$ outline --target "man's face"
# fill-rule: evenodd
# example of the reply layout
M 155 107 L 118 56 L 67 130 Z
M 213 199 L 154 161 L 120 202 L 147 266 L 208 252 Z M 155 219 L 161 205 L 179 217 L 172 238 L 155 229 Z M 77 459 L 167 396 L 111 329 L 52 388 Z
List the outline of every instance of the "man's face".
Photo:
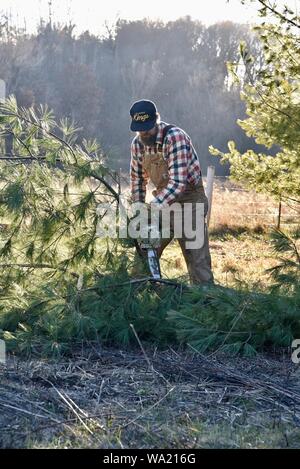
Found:
M 138 132 L 139 137 L 142 143 L 147 146 L 155 145 L 158 129 L 156 124 L 153 128 L 147 131 L 142 131 Z

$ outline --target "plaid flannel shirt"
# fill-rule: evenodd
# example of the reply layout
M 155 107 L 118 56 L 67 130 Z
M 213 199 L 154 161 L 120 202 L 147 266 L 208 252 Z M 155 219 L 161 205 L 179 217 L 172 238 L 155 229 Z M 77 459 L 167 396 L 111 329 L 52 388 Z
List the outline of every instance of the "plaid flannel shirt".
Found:
M 166 187 L 157 193 L 155 198 L 158 203 L 171 203 L 177 195 L 184 191 L 187 183 L 195 185 L 201 180 L 201 173 L 200 164 L 197 155 L 190 138 L 182 129 L 175 127 L 169 130 L 165 139 L 162 143 L 162 135 L 163 129 L 167 124 L 161 121 L 158 125 L 158 131 L 155 146 L 144 146 L 139 140 L 138 135 L 134 137 L 131 146 L 130 180 L 132 200 L 137 201 L 145 202 L 146 188 L 149 179 L 143 167 L 143 156 L 144 152 L 156 154 L 157 144 L 162 145 L 163 156 L 168 166 L 169 181 Z

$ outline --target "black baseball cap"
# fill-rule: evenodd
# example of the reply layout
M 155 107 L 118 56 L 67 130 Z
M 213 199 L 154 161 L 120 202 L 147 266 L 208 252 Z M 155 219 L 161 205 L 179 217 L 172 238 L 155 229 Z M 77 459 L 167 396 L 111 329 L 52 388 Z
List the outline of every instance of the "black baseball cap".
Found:
M 135 101 L 130 109 L 130 113 L 132 120 L 130 128 L 133 131 L 146 131 L 151 129 L 155 126 L 157 118 L 157 110 L 155 105 L 152 101 L 146 100 Z

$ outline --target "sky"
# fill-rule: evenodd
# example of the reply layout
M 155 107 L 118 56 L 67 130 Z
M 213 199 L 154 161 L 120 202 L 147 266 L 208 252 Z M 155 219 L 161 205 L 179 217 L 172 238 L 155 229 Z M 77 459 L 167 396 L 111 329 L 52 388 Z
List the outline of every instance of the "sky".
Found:
M 147 2 L 140 0 L 15 0 L 0 0 L 0 12 L 8 14 L 14 23 L 21 27 L 26 23 L 27 32 L 31 33 L 35 31 L 40 18 L 49 19 L 49 3 L 51 3 L 52 20 L 56 22 L 65 23 L 70 21 L 76 25 L 75 35 L 87 30 L 94 34 L 103 34 L 105 30 L 105 24 L 112 25 L 120 18 L 131 20 L 141 19 L 147 17 L 151 19 L 160 19 L 164 21 L 174 20 L 180 17 L 190 15 L 193 19 L 197 19 L 208 25 L 216 22 L 229 20 L 244 23 L 257 21 L 257 10 L 254 5 L 250 6 L 241 5 L 240 0 L 198 0 L 151 0 Z M 293 7 L 298 6 L 300 10 L 300 0 L 278 0 Z

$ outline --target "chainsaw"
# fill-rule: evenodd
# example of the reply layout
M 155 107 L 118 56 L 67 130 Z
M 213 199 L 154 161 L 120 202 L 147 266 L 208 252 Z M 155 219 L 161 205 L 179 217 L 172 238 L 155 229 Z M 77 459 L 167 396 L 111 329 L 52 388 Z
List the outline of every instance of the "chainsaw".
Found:
M 139 241 L 139 246 L 142 252 L 143 257 L 146 257 L 151 275 L 154 279 L 161 279 L 161 271 L 160 267 L 159 258 L 157 254 L 157 249 L 160 244 L 160 237 L 156 230 L 155 226 L 150 225 L 147 227 L 148 235 L 146 238 L 141 238 Z

